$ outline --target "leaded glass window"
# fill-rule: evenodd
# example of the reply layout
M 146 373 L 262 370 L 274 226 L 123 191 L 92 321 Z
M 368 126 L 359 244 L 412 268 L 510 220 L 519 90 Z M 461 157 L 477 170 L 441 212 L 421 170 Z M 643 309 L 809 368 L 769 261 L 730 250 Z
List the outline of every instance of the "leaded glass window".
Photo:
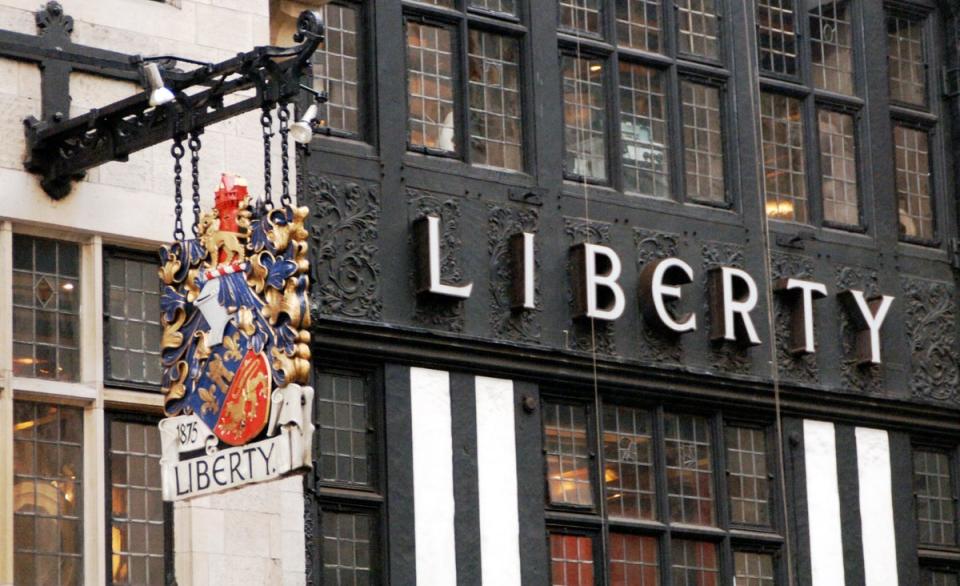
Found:
M 376 534 L 374 530 L 376 520 L 372 515 L 359 513 L 327 511 L 321 512 L 321 522 L 323 538 L 323 584 L 354 585 L 375 584 L 373 557 L 377 555 Z
M 735 555 L 735 580 L 736 586 L 775 586 L 773 556 L 769 554 L 737 551 Z
M 108 463 L 111 510 L 110 514 L 109 541 L 111 549 L 110 570 L 113 584 L 163 584 L 165 579 L 165 522 L 160 471 L 161 447 L 159 430 L 155 423 L 129 422 L 115 418 L 110 424 Z
M 892 100 L 915 105 L 924 105 L 927 99 L 926 80 L 926 60 L 924 42 L 924 21 L 916 18 L 897 15 L 891 15 L 887 17 L 888 59 L 890 96 Z
M 846 1 L 837 1 L 817 0 L 809 11 L 809 17 L 811 41 L 811 56 L 814 84 L 816 88 L 851 96 L 854 92 L 853 47 L 853 30 L 850 18 L 850 3 Z
M 602 33 L 602 22 L 601 18 L 602 0 L 558 0 L 560 27 L 578 32 L 598 35 Z
M 659 582 L 658 569 L 659 564 L 658 555 L 658 541 L 655 537 L 639 535 L 618 533 L 610 533 L 609 571 L 611 584 L 629 586 L 658 586 Z
M 716 544 L 683 539 L 675 539 L 671 541 L 672 555 L 673 586 L 715 586 L 720 583 L 719 564 Z
M 922 586 L 958 586 L 960 583 L 957 572 L 941 570 L 935 570 L 921 569 L 921 582 Z
M 854 116 L 821 107 L 818 111 L 818 126 L 820 143 L 823 207 L 824 220 L 836 224 L 855 226 L 860 224 L 855 127 Z
M 632 408 L 607 405 L 604 409 L 603 432 L 605 492 L 609 516 L 637 519 L 652 519 L 656 517 L 653 459 L 652 419 L 649 412 Z
M 929 143 L 929 136 L 926 131 L 899 124 L 894 124 L 894 134 L 896 191 L 898 198 L 900 231 L 902 235 L 920 240 L 932 240 L 935 236 L 934 212 L 932 194 Z
M 725 202 L 725 181 L 720 88 L 684 80 L 681 84 L 683 129 L 684 161 L 687 197 L 694 200 L 717 203 Z
M 726 455 L 728 491 L 730 500 L 731 521 L 740 524 L 766 526 L 770 525 L 770 490 L 767 466 L 767 442 L 763 430 L 750 428 L 729 426 L 726 430 L 727 451 Z
M 549 537 L 551 569 L 551 585 L 556 586 L 587 586 L 594 583 L 593 538 L 589 536 L 571 534 L 551 533 Z
M 954 481 L 949 458 L 946 453 L 920 449 L 914 451 L 913 459 L 914 475 L 914 491 L 915 495 L 918 532 L 918 541 L 923 544 L 940 545 L 953 545 L 957 544 L 956 533 L 956 513 L 954 495 Z
M 713 486 L 713 469 L 711 449 L 710 426 L 705 418 L 692 415 L 666 414 L 664 418 L 665 426 L 666 465 L 670 520 L 681 523 L 711 526 L 715 524 Z
M 794 5 L 794 0 L 758 0 L 756 13 L 758 36 L 759 60 L 761 69 L 772 73 L 792 76 L 797 74 L 798 68 L 798 56 L 796 26 L 796 15 Z
M 622 144 L 623 183 L 625 191 L 656 197 L 669 197 L 670 189 L 667 127 L 663 73 L 655 69 L 625 62 L 620 62 L 620 133 Z
M 13 422 L 13 514 L 14 581 L 18 585 L 83 585 L 83 411 L 78 408 L 15 400 Z
M 616 13 L 617 39 L 621 46 L 652 52 L 660 52 L 663 41 L 661 0 L 616 0 Z
M 322 7 L 324 16 L 325 34 L 324 45 L 315 53 L 313 62 L 314 86 L 317 90 L 326 91 L 328 99 L 325 105 L 326 115 L 323 122 L 325 127 L 335 132 L 353 136 L 360 134 L 360 46 L 361 42 L 358 9 L 354 7 L 335 3 L 328 3 Z
M 369 455 L 371 447 L 367 398 L 367 381 L 365 377 L 346 374 L 332 374 L 318 377 L 316 393 L 316 424 L 320 457 L 319 477 L 324 481 L 352 485 L 365 486 L 371 483 Z
M 470 0 L 470 6 L 507 14 L 516 14 L 516 0 Z
M 549 403 L 544 406 L 544 444 L 546 454 L 550 501 L 555 504 L 583 505 L 588 506 L 593 504 L 590 451 L 587 433 L 586 412 L 583 406 L 559 403 Z
M 807 222 L 805 162 L 801 105 L 799 100 L 784 95 L 764 92 L 761 96 L 761 107 L 762 150 L 767 217 L 800 222 Z
M 576 177 L 603 181 L 607 178 L 606 163 L 606 129 L 605 96 L 603 82 L 604 64 L 603 60 L 563 55 L 562 62 L 563 94 L 564 108 L 565 171 Z
M 161 367 L 160 346 L 162 331 L 159 300 L 160 282 L 157 276 L 157 263 L 119 253 L 107 254 L 106 264 L 107 314 L 107 375 L 111 380 L 159 385 L 161 381 Z
M 471 161 L 476 164 L 520 171 L 523 167 L 521 112 L 520 64 L 520 50 L 519 41 L 513 38 L 477 30 L 469 30 L 469 83 L 471 147 Z
M 407 20 L 407 74 L 409 119 L 408 123 L 409 137 L 409 146 L 414 149 L 440 153 L 454 153 L 457 149 L 454 101 L 453 33 L 450 28 Z
M 72 243 L 15 234 L 13 245 L 14 266 L 13 275 L 13 323 L 14 375 L 76 382 L 80 375 L 79 353 L 80 337 L 80 285 L 79 276 L 80 262 L 79 245 Z
M 678 28 L 678 49 L 680 53 L 716 60 L 720 58 L 720 33 L 718 4 L 717 0 L 675 0 Z

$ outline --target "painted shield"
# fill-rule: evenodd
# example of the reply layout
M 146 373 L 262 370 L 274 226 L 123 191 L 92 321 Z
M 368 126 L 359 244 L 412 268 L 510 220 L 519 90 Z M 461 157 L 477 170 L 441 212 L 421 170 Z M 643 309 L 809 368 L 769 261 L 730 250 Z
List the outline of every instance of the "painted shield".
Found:
M 224 400 L 217 423 L 212 431 L 226 443 L 233 446 L 242 445 L 255 437 L 262 431 L 268 420 L 271 390 L 269 365 L 264 354 L 248 351 L 234 377 Z

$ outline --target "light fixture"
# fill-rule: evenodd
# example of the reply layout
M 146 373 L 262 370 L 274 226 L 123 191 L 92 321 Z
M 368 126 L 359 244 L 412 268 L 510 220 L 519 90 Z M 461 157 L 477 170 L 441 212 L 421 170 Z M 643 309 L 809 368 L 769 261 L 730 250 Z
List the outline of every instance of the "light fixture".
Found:
M 150 92 L 149 101 L 150 106 L 155 107 L 164 105 L 174 101 L 175 97 L 172 91 L 165 86 L 161 73 L 157 64 L 153 62 L 149 62 L 144 65 L 144 70 L 148 87 Z
M 313 124 L 317 117 L 319 110 L 318 105 L 315 103 L 310 105 L 298 122 L 292 124 L 289 129 L 290 134 L 294 141 L 300 144 L 307 144 L 311 141 L 313 133 Z

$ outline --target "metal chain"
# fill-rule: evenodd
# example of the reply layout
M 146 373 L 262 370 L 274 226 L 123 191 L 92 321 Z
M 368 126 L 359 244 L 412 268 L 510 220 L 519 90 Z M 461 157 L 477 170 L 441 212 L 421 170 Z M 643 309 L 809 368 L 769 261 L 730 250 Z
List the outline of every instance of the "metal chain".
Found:
M 278 110 L 279 127 L 279 131 L 281 138 L 281 161 L 282 183 L 281 206 L 289 206 L 293 202 L 290 194 L 289 165 L 289 120 L 290 116 L 287 103 L 281 103 Z
M 192 190 L 193 210 L 194 219 L 192 229 L 194 237 L 199 237 L 199 226 L 201 210 L 200 203 L 199 164 L 199 152 L 202 146 L 198 131 L 193 131 L 188 142 L 188 146 L 191 153 L 192 179 Z
M 185 236 L 182 221 L 182 169 L 181 160 L 184 155 L 184 150 L 182 142 L 182 137 L 175 138 L 170 152 L 174 159 L 175 212 L 174 241 L 183 241 Z
M 265 103 L 262 108 L 261 125 L 263 130 L 264 156 L 264 206 L 268 209 L 273 209 L 272 194 L 271 152 L 272 122 L 272 117 L 270 111 L 272 105 Z

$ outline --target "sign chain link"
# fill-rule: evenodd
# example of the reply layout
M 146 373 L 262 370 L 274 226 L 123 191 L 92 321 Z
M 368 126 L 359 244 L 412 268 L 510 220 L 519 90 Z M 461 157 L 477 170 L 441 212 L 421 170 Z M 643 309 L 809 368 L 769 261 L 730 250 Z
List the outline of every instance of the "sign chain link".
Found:
M 194 219 L 192 229 L 194 237 L 199 238 L 198 231 L 199 227 L 201 210 L 200 201 L 199 168 L 199 152 L 202 146 L 198 131 L 193 131 L 188 142 L 188 146 L 191 152 L 192 190 L 193 213 Z
M 289 120 L 290 116 L 287 103 L 281 103 L 278 110 L 279 130 L 281 138 L 281 161 L 282 183 L 281 206 L 287 206 L 292 203 L 290 192 L 289 179 Z
M 271 150 L 272 126 L 272 117 L 270 111 L 272 105 L 265 103 L 262 108 L 261 122 L 264 148 L 264 196 L 263 194 L 264 206 L 268 209 L 273 209 L 272 194 Z
M 174 241 L 183 241 L 185 236 L 183 228 L 182 217 L 182 169 L 181 160 L 184 155 L 184 149 L 182 141 L 182 137 L 175 138 L 170 152 L 174 159 L 175 210 Z

